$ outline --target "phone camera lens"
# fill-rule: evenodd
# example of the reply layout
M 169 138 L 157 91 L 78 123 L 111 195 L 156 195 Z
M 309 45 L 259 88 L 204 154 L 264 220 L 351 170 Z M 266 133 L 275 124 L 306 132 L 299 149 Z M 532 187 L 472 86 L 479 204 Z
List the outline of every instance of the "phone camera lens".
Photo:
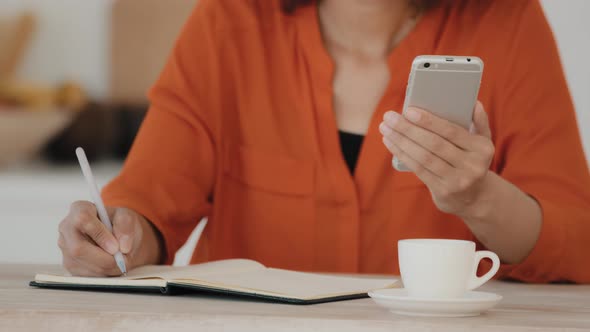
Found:
M 429 68 L 430 66 L 430 62 L 429 64 L 428 62 L 424 64 L 425 69 L 426 68 Z

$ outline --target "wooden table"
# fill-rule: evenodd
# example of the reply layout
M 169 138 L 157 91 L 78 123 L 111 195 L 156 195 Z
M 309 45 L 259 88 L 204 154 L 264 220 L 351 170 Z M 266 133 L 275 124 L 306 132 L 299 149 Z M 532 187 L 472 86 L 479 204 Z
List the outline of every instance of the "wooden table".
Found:
M 365 299 L 306 306 L 282 305 L 223 298 L 207 297 L 198 295 L 172 296 L 65 291 L 30 288 L 27 284 L 37 271 L 59 272 L 60 268 L 56 266 L 22 265 L 6 265 L 0 265 L 0 331 L 146 331 L 170 331 L 174 330 L 201 331 L 300 331 L 304 330 L 321 331 L 413 331 L 417 330 L 452 331 L 468 330 L 493 331 L 567 330 L 572 331 L 590 330 L 590 286 L 568 285 L 532 285 L 503 282 L 490 282 L 481 290 L 499 293 L 505 297 L 496 308 L 481 316 L 469 318 L 420 318 L 397 316 L 379 307 L 370 299 Z

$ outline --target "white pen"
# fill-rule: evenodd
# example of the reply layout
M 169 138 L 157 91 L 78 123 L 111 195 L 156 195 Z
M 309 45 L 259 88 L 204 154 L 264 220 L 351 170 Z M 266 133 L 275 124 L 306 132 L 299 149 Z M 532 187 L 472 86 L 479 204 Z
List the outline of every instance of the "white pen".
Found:
M 112 234 L 113 228 L 104 204 L 101 198 L 98 187 L 95 181 L 88 161 L 84 151 L 80 146 L 76 150 L 76 154 L 81 168 L 89 188 L 91 196 L 97 209 L 100 220 Z M 126 275 L 127 271 L 123 254 L 119 251 L 117 251 L 114 256 L 115 261 L 123 275 Z

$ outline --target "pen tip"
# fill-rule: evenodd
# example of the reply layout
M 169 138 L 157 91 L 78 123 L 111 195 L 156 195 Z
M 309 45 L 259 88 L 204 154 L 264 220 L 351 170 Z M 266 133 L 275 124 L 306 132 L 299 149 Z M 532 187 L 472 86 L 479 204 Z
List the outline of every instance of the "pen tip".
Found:
M 126 275 L 127 271 L 127 270 L 124 258 L 121 252 L 117 252 L 116 254 L 115 252 L 115 260 L 116 264 L 123 275 Z

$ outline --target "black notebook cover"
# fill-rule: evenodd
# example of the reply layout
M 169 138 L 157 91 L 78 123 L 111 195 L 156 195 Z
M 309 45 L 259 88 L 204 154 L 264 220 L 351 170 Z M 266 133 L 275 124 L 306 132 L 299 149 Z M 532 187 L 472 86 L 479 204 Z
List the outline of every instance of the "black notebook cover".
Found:
M 197 293 L 214 294 L 232 297 L 247 298 L 276 303 L 303 305 L 315 304 L 363 298 L 368 297 L 367 293 L 352 294 L 307 300 L 263 294 L 252 293 L 220 288 L 216 288 L 196 285 L 176 284 L 170 281 L 166 287 L 150 286 L 113 286 L 78 284 L 52 283 L 45 283 L 32 281 L 28 284 L 35 287 L 55 289 L 112 292 L 135 293 L 156 293 L 169 295 Z

